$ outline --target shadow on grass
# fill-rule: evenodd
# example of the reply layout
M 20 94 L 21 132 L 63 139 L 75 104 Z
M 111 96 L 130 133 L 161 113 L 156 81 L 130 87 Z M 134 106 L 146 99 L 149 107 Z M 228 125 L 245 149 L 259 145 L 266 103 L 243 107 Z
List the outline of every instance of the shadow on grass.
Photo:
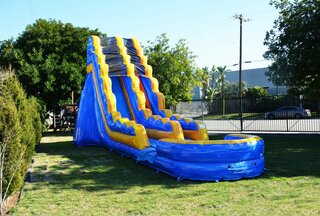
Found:
M 307 176 L 311 176 L 320 177 L 320 135 L 261 135 L 265 142 L 265 166 L 267 170 L 263 176 L 264 177 L 284 177 Z
M 320 177 L 320 135 L 302 135 L 304 134 L 284 135 L 271 134 L 269 135 L 258 135 L 262 137 L 265 143 L 265 167 L 266 169 L 262 176 L 256 178 L 290 177 L 305 176 L 311 176 Z M 210 136 L 210 139 L 223 139 L 224 135 L 220 135 L 214 136 Z
M 30 182 L 47 182 L 51 185 L 54 185 L 57 190 L 70 189 L 81 189 L 89 191 L 98 191 L 107 189 L 114 190 L 121 193 L 130 187 L 148 185 L 160 185 L 166 188 L 171 188 L 182 187 L 191 183 L 191 181 L 185 181 L 181 183 L 177 182 L 177 179 L 162 173 L 158 173 L 153 169 L 134 160 L 120 155 L 119 153 L 110 151 L 106 148 L 98 147 L 76 147 L 69 141 L 65 142 L 60 142 L 40 144 L 37 150 L 37 154 L 43 159 L 47 155 L 52 156 L 59 156 L 59 161 L 52 162 L 52 165 L 42 165 L 34 166 L 33 171 L 34 178 Z M 38 189 L 46 186 L 44 185 L 39 185 Z M 47 164 L 50 164 L 50 159 L 44 159 L 48 161 Z M 63 137 L 65 134 L 61 134 Z
M 35 175 L 38 175 L 38 181 L 48 181 L 49 185 L 55 185 L 57 190 L 68 189 L 81 189 L 89 191 L 97 191 L 109 189 L 122 193 L 130 187 L 148 185 L 160 185 L 167 188 L 172 188 L 183 187 L 189 184 L 200 184 L 203 182 L 189 181 L 185 180 L 179 183 L 172 177 L 162 173 L 158 173 L 153 169 L 136 162 L 130 158 L 125 157 L 115 152 L 110 152 L 108 149 L 99 147 L 76 147 L 70 141 L 66 142 L 46 143 L 39 146 L 37 152 L 39 154 L 53 155 L 60 156 L 61 161 L 55 161 L 47 173 L 48 168 L 45 166 L 34 167 Z M 310 135 L 263 135 L 262 137 L 265 141 L 265 158 L 267 171 L 259 178 L 289 177 L 302 176 L 314 176 L 319 177 L 320 173 L 319 169 L 320 165 L 320 136 Z M 70 135 L 70 134 L 57 133 L 61 136 Z

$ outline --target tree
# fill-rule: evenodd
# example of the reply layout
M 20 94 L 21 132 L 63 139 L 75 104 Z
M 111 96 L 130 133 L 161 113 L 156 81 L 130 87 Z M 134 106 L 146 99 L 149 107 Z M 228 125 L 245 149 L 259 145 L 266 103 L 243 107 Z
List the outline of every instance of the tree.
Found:
M 237 82 L 232 82 L 226 81 L 224 84 L 224 97 L 227 98 L 239 98 L 239 83 Z M 243 80 L 242 85 L 242 94 L 244 95 L 247 88 L 246 85 L 246 84 Z
M 216 93 L 217 97 L 222 97 L 220 98 L 224 97 L 225 87 L 226 87 L 225 85 L 225 81 L 224 77 L 225 79 L 226 66 L 222 67 L 223 66 L 219 66 L 215 72 L 216 72 L 217 76 L 215 80 L 216 85 L 215 90 L 215 95 Z
M 250 88 L 249 88 L 244 92 L 244 96 L 247 98 L 263 98 L 272 96 L 267 92 L 267 90 L 260 86 L 255 86 Z
M 148 44 L 145 48 L 146 54 L 148 58 L 148 62 L 153 68 L 155 78 L 157 78 L 159 82 L 159 87 L 161 92 L 165 95 L 166 99 L 166 105 L 170 106 L 175 105 L 181 100 L 190 100 L 192 97 L 192 91 L 193 87 L 201 81 L 201 74 L 199 77 L 200 70 L 196 70 L 195 64 L 194 60 L 196 56 L 190 51 L 184 39 L 180 39 L 174 46 L 175 47 L 170 47 L 168 38 L 166 34 L 162 34 L 156 38 L 153 42 L 148 41 Z
M 203 68 L 203 71 L 210 75 L 206 76 L 207 77 L 212 77 L 212 86 L 207 88 L 205 93 L 206 99 L 211 99 L 230 98 L 234 98 L 238 97 L 239 89 L 239 84 L 236 82 L 230 82 L 225 80 L 225 73 L 229 71 L 227 69 L 226 71 L 226 66 L 221 66 L 217 67 L 213 66 L 210 72 L 207 68 Z M 245 82 L 242 83 L 243 95 L 246 90 L 246 86 Z M 216 74 L 216 76 L 213 75 Z
M 21 85 L 11 71 L 0 69 L 0 151 L 0 206 L 2 206 L 3 202 L 11 193 L 21 189 L 24 182 L 27 169 L 31 161 L 34 152 L 35 146 L 40 141 L 42 133 L 42 127 L 39 110 L 39 105 L 34 97 L 27 98 L 26 94 Z
M 283 0 L 272 0 L 270 4 L 280 10 L 280 15 L 277 20 L 275 20 L 273 29 L 266 33 L 264 44 L 268 46 L 268 50 L 264 55 L 265 58 L 274 61 L 266 74 L 275 85 L 284 85 L 290 88 L 290 92 L 297 94 L 305 94 L 314 97 L 320 98 L 320 40 L 320 0 L 297 0 L 293 1 Z
M 213 65 L 210 71 L 208 67 L 198 68 L 196 74 L 199 77 L 201 77 L 201 81 L 200 86 L 202 89 L 203 99 L 212 99 L 214 96 L 214 74 L 216 70 L 216 67 Z M 210 78 L 211 80 L 211 87 L 210 84 Z
M 84 81 L 86 62 L 86 45 L 88 37 L 93 34 L 98 35 L 102 35 L 97 29 L 91 30 L 88 28 L 75 27 L 69 23 L 64 24 L 60 21 L 39 19 L 34 24 L 28 25 L 23 33 L 15 41 L 11 39 L 4 42 L 0 48 L 0 65 L 5 66 L 11 65 L 15 70 L 19 80 L 25 89 L 28 95 L 33 95 L 45 101 L 49 108 L 53 108 L 56 104 L 69 102 L 72 90 L 78 94 Z

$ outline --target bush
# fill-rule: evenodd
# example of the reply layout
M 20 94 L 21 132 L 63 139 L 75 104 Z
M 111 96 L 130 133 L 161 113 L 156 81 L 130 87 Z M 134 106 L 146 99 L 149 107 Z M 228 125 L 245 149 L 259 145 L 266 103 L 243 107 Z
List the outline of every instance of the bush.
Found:
M 14 76 L 9 74 L 0 81 L 0 138 L 1 150 L 4 150 L 3 177 L 3 191 L 5 191 L 13 174 L 14 176 L 9 186 L 8 195 L 15 191 L 19 190 L 22 187 L 27 168 L 30 163 L 34 153 L 35 145 L 40 142 L 42 130 L 42 125 L 39 110 L 39 105 L 36 98 L 32 97 L 28 99 L 20 83 Z M 2 70 L 0 74 L 4 74 Z
M 15 171 L 16 164 L 19 160 L 22 147 L 22 145 L 19 134 L 20 134 L 21 130 L 18 113 L 16 107 L 12 98 L 5 95 L 4 96 L 0 95 L 0 136 L 1 152 L 4 151 L 4 158 L 3 169 L 3 191 L 5 191 L 7 187 L 11 177 Z M 20 172 L 16 172 L 15 176 L 12 180 L 11 185 L 9 189 L 9 195 L 13 191 L 20 187 L 23 182 L 23 177 Z
M 43 126 L 42 122 L 44 122 L 44 119 L 41 118 L 41 113 L 45 111 L 44 110 L 39 101 L 35 97 L 30 97 L 28 100 L 29 105 L 30 103 L 30 112 L 35 135 L 35 144 L 41 143 L 40 142 L 42 135 Z
M 258 86 L 256 86 L 254 87 L 248 88 L 245 92 L 244 97 L 247 98 L 254 98 L 256 99 L 269 97 L 271 96 L 267 91 L 267 90 L 262 87 Z

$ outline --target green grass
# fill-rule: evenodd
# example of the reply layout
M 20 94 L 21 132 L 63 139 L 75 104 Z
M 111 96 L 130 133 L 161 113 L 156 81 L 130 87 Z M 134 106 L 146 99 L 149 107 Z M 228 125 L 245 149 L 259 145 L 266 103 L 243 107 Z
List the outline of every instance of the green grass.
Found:
M 320 209 L 320 140 L 320 136 L 290 135 L 263 135 L 265 142 L 265 155 L 267 171 L 260 177 L 246 180 L 218 182 L 220 183 L 187 181 L 177 182 L 176 179 L 162 173 L 157 173 L 152 169 L 104 148 L 88 147 L 78 148 L 73 146 L 71 141 L 53 142 L 56 137 L 52 137 L 51 141 L 40 145 L 34 159 L 31 181 L 25 184 L 20 202 L 13 210 L 13 215 L 320 215 Z M 214 140 L 222 136 L 212 136 Z

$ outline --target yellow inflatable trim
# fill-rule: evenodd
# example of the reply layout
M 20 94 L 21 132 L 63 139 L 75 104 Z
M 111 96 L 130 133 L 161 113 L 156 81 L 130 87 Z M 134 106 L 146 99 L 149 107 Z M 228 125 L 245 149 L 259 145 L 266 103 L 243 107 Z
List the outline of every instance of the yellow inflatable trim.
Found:
M 163 109 L 164 112 L 167 118 L 170 118 L 173 114 L 171 110 L 169 109 Z M 179 120 L 178 117 L 177 119 Z
M 116 111 L 115 101 L 115 97 L 111 89 L 111 82 L 108 76 L 108 68 L 104 60 L 105 58 L 102 51 L 100 44 L 100 39 L 96 36 L 92 36 L 94 47 L 95 53 L 98 60 L 99 68 L 94 68 L 94 65 L 90 64 L 87 68 L 88 71 L 90 69 L 93 74 L 93 78 L 95 87 L 98 93 L 98 85 L 96 75 L 96 71 L 100 70 L 101 74 L 100 75 L 103 81 L 104 87 L 104 92 L 108 101 L 108 109 L 114 110 L 112 111 L 109 110 L 109 114 L 111 114 L 114 122 L 118 120 L 123 123 L 128 127 L 132 127 L 135 133 L 135 136 L 125 134 L 118 132 L 112 131 L 107 124 L 106 115 L 102 105 L 102 100 L 100 94 L 97 94 L 98 103 L 102 116 L 103 122 L 105 129 L 110 137 L 114 140 L 131 146 L 136 148 L 140 150 L 149 146 L 148 138 L 146 132 L 145 128 L 141 125 L 137 124 L 133 121 L 129 121 L 125 118 L 121 118 L 120 113 Z
M 179 122 L 174 121 L 170 121 L 170 125 L 172 126 L 173 130 L 174 131 L 163 131 L 152 129 L 146 129 L 148 136 L 154 139 L 162 139 L 166 138 L 171 139 L 177 141 L 183 141 L 184 139 L 184 137 L 182 129 Z
M 187 140 L 183 140 L 165 139 L 160 139 L 160 141 L 167 142 L 175 144 L 198 144 L 202 145 L 219 144 L 240 144 L 252 142 L 256 142 L 260 140 L 261 140 L 261 138 L 256 136 L 243 135 L 239 134 L 231 134 L 231 135 L 243 138 L 244 139 L 226 140 Z

